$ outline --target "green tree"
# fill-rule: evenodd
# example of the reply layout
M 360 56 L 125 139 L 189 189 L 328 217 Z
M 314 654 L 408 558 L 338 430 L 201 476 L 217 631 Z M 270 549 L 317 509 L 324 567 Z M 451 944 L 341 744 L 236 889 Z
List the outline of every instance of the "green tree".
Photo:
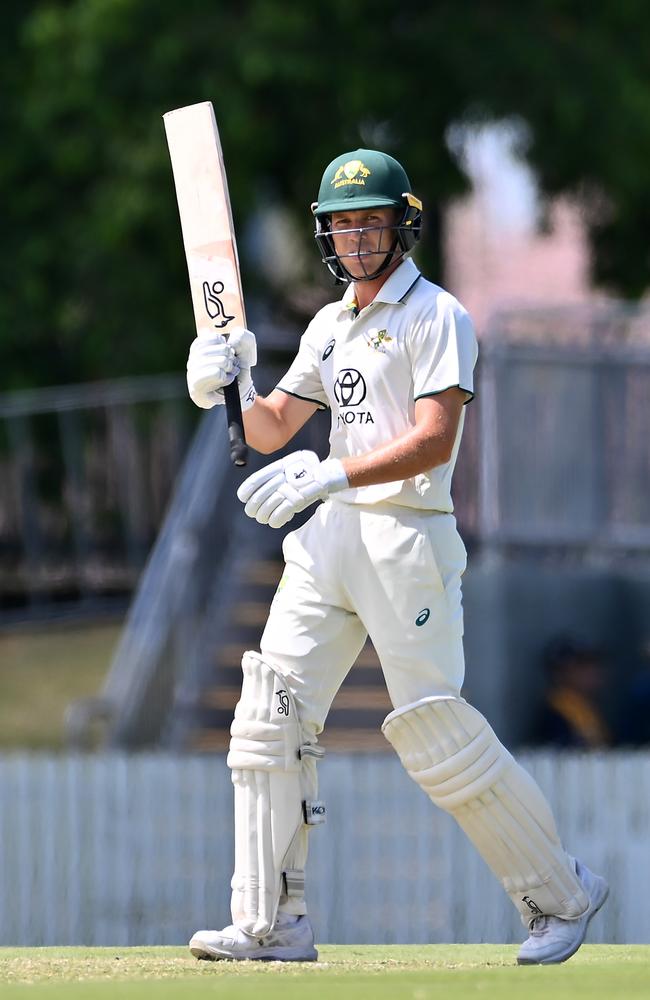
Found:
M 0 358 L 7 386 L 61 382 L 181 368 L 192 329 L 183 253 L 161 117 L 168 109 L 211 98 L 217 108 L 239 233 L 264 197 L 295 211 L 306 240 L 294 252 L 311 254 L 309 208 L 324 164 L 343 149 L 364 145 L 382 146 L 404 161 L 430 212 L 426 251 L 432 268 L 438 267 L 438 210 L 467 183 L 444 140 L 451 123 L 520 116 L 529 126 L 530 143 L 525 152 L 546 194 L 569 193 L 582 200 L 594 252 L 594 279 L 629 297 L 647 288 L 650 194 L 645 175 L 650 149 L 650 82 L 646 71 L 650 9 L 638 0 L 596 5 L 580 0 L 485 0 L 481 3 L 403 0 L 331 0 L 326 4 L 305 4 L 295 0 L 104 0 L 15 0 L 4 5 L 0 66 L 4 147 L 0 163 L 3 227 L 0 297 Z M 256 273 L 248 271 L 245 288 L 256 288 Z

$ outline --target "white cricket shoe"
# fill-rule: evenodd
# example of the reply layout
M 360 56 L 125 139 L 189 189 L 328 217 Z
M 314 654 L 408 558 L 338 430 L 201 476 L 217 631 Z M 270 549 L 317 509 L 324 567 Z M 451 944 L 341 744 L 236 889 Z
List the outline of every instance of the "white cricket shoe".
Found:
M 267 935 L 261 938 L 254 937 L 235 925 L 230 925 L 219 931 L 213 930 L 202 930 L 195 933 L 189 943 L 190 951 L 196 958 L 206 960 L 249 960 L 306 962 L 317 961 L 318 953 L 314 946 L 313 931 L 308 917 L 279 914 L 275 925 Z
M 544 915 L 534 917 L 529 924 L 530 935 L 521 947 L 517 960 L 519 964 L 552 964 L 564 962 L 572 956 L 583 943 L 590 920 L 598 911 L 607 899 L 609 888 L 605 879 L 592 873 L 586 866 L 576 860 L 575 865 L 576 873 L 589 899 L 589 905 L 584 914 L 574 919 L 563 919 L 556 916 Z

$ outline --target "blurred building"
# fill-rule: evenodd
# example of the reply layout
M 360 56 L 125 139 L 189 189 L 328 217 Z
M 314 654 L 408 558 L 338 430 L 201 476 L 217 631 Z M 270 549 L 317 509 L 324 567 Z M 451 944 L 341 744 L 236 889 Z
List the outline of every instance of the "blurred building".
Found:
M 514 122 L 474 129 L 462 129 L 452 135 L 450 143 L 472 185 L 472 193 L 452 203 L 446 211 L 443 249 L 446 285 L 471 313 L 480 334 L 484 334 L 490 315 L 495 309 L 563 306 L 602 301 L 605 297 L 591 286 L 589 252 L 586 230 L 578 206 L 563 198 L 544 206 L 533 173 L 517 155 L 516 150 L 522 139 L 522 129 Z

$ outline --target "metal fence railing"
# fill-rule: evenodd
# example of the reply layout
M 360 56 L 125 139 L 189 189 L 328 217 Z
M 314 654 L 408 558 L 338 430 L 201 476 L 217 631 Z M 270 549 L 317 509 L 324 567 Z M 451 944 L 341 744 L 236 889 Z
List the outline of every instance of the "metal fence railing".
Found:
M 208 606 L 229 613 L 225 600 L 215 602 L 215 588 L 227 575 L 233 515 L 244 521 L 234 500 L 235 484 L 222 448 L 221 427 L 211 434 L 205 421 L 188 447 L 198 413 L 188 400 L 181 375 L 0 396 L 0 611 L 20 602 L 36 611 L 66 595 L 83 604 L 117 592 L 126 597 L 140 581 L 126 628 L 99 701 L 74 708 L 69 733 L 82 744 L 90 721 L 98 716 L 109 719 L 113 745 L 157 743 L 164 714 L 172 703 L 173 689 L 202 654 L 197 648 Z M 455 501 L 460 530 L 470 546 L 506 556 L 513 552 L 570 556 L 574 565 L 597 558 L 600 567 L 613 565 L 618 558 L 650 560 L 650 441 L 645 424 L 645 402 L 650 396 L 650 312 L 642 310 L 604 311 L 597 320 L 581 314 L 499 316 L 482 345 L 475 402 L 470 406 L 455 479 Z M 323 452 L 324 424 L 317 417 L 306 425 L 303 445 Z M 261 391 L 268 391 L 285 368 L 275 363 L 262 371 Z
M 246 470 L 234 467 L 230 460 L 223 406 L 204 412 L 177 478 L 162 525 L 139 576 L 138 585 L 125 620 L 124 627 L 100 695 L 70 704 L 65 721 L 71 747 L 86 747 L 100 736 L 110 746 L 135 747 L 168 743 L 177 720 L 172 719 L 174 699 L 178 691 L 193 683 L 204 662 L 214 656 L 215 623 L 227 621 L 232 614 L 233 581 L 248 559 L 255 558 L 257 547 L 250 530 L 259 526 L 242 515 L 235 491 L 242 478 L 268 460 L 251 450 Z M 326 425 L 317 418 L 300 431 L 292 446 L 312 448 L 326 454 Z M 269 365 L 266 374 L 277 379 L 283 372 Z
M 17 609 L 41 611 L 61 600 L 92 603 L 114 595 L 129 595 L 163 519 L 176 475 L 183 461 L 196 421 L 196 411 L 188 400 L 183 378 L 175 375 L 131 378 L 99 383 L 0 394 L 0 611 L 4 614 Z
M 471 404 L 453 486 L 460 529 L 469 542 L 504 549 L 512 546 L 600 553 L 606 558 L 621 553 L 650 553 L 650 441 L 646 427 L 646 401 L 650 396 L 650 310 L 611 309 L 499 314 L 482 343 L 475 402 Z M 182 375 L 122 379 L 111 382 L 0 394 L 0 614 L 15 607 L 42 608 L 59 600 L 95 601 L 105 596 L 130 594 L 161 526 L 175 481 L 186 457 L 199 414 L 188 400 Z M 276 364 L 263 372 L 269 388 L 285 368 Z
M 0 944 L 4 946 L 183 944 L 197 928 L 229 924 L 229 883 L 233 858 L 231 780 L 223 757 L 108 756 L 0 756 Z M 306 891 L 318 941 L 335 943 L 514 942 L 524 937 L 519 919 L 505 894 L 452 819 L 435 808 L 408 777 L 394 755 L 353 755 L 327 757 L 320 768 L 321 792 L 329 810 L 327 824 L 312 834 Z M 590 929 L 591 942 L 632 943 L 650 942 L 650 757 L 647 753 L 589 756 L 535 755 L 521 756 L 550 799 L 567 849 L 610 880 L 611 898 Z
M 223 412 L 220 408 L 205 413 L 174 489 L 167 515 L 145 566 L 100 695 L 70 704 L 65 719 L 70 744 L 83 747 L 91 740 L 96 723 L 103 723 L 106 742 L 126 747 L 159 742 L 176 685 L 190 665 L 191 653 L 205 615 L 208 598 L 228 563 L 232 538 L 231 525 L 235 487 Z
M 624 311 L 625 325 L 617 310 L 607 311 L 584 332 L 573 313 L 543 316 L 520 314 L 495 318 L 493 330 L 482 344 L 475 421 L 468 420 L 468 438 L 460 452 L 456 494 L 459 517 L 467 535 L 492 548 L 524 547 L 555 552 L 564 546 L 574 555 L 599 553 L 604 560 L 623 554 L 650 555 L 650 450 L 646 414 L 650 388 L 650 310 Z

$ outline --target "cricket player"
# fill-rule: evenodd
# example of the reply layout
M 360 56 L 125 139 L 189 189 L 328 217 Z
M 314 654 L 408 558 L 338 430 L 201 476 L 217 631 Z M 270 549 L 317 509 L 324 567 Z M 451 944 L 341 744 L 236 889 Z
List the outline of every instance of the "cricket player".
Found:
M 206 409 L 223 402 L 223 387 L 238 378 L 247 440 L 265 455 L 284 447 L 319 408 L 331 410 L 330 453 L 323 462 L 311 451 L 294 452 L 248 477 L 237 491 L 248 517 L 280 529 L 297 513 L 320 500 L 309 521 L 284 539 L 285 568 L 257 651 L 244 654 L 242 691 L 233 722 L 228 760 L 234 785 L 235 869 L 232 881 L 232 924 L 222 930 L 199 930 L 189 943 L 197 958 L 309 961 L 318 957 L 303 895 L 308 831 L 324 819 L 324 805 L 317 798 L 316 762 L 324 754 L 317 741 L 336 693 L 369 635 L 379 656 L 393 708 L 381 727 L 408 773 L 436 804 L 453 815 L 508 893 L 530 935 L 519 952 L 519 964 L 564 962 L 581 946 L 590 920 L 607 898 L 607 883 L 563 850 L 549 806 L 539 788 L 499 741 L 485 718 L 460 696 L 464 673 L 461 577 L 466 565 L 466 552 L 456 528 L 450 489 L 467 405 L 472 400 L 477 344 L 470 317 L 452 295 L 426 279 L 409 256 L 420 236 L 422 208 L 400 163 L 383 152 L 361 149 L 338 156 L 325 170 L 313 210 L 316 240 L 325 265 L 346 288 L 342 298 L 320 309 L 303 336 L 294 362 L 268 398 L 257 396 L 250 373 L 256 361 L 255 336 L 246 330 L 194 340 L 187 365 L 188 389 L 195 404 Z

